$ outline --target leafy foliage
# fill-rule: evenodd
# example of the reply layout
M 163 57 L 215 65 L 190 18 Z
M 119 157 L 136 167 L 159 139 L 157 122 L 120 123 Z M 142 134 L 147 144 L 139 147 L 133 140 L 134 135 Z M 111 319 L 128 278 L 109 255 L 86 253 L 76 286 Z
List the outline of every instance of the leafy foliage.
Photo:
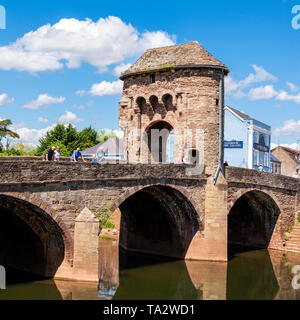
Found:
M 18 143 L 8 150 L 3 150 L 5 151 L 1 153 L 0 156 L 33 156 L 35 151 L 35 149 L 22 143 Z
M 58 147 L 58 145 L 61 149 L 62 156 L 68 157 L 72 155 L 73 151 L 80 147 L 82 151 L 99 143 L 97 139 L 97 133 L 93 128 L 89 127 L 81 131 L 77 131 L 75 127 L 71 125 L 66 126 L 62 124 L 58 124 L 54 129 L 47 132 L 46 136 L 39 140 L 39 145 L 37 149 L 35 154 L 38 156 L 42 156 L 48 148 L 53 146 Z
M 101 143 L 106 141 L 110 139 L 119 139 L 117 135 L 112 131 L 110 133 L 105 130 L 99 130 L 97 134 L 97 137 L 100 142 Z
M 4 139 L 6 139 L 6 148 L 9 152 L 9 146 L 11 142 L 11 139 L 16 139 L 20 138 L 18 134 L 15 132 L 9 129 L 9 128 L 12 124 L 11 120 L 7 119 L 5 120 L 1 120 L 0 123 L 0 151 L 4 151 L 2 150 L 3 146 L 2 141 Z
M 12 124 L 11 120 L 7 119 L 8 120 L 1 120 L 0 123 L 0 141 L 1 141 L 3 137 L 9 137 L 14 139 L 17 138 L 17 139 L 20 138 L 18 134 L 8 128 L 8 127 L 12 125 Z

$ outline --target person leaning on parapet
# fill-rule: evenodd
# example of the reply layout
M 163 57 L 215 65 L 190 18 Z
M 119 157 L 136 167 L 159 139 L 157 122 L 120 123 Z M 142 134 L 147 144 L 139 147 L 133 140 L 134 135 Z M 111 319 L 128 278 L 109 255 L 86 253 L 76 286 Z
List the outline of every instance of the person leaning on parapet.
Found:
M 262 164 L 260 164 L 258 168 L 258 171 L 263 172 L 264 172 L 264 169 Z
M 61 154 L 60 147 L 57 147 L 55 151 L 55 159 L 54 157 L 55 161 L 60 161 L 61 159 Z
M 100 148 L 96 155 L 95 156 L 92 160 L 92 163 L 100 163 L 104 162 L 105 158 L 105 153 L 103 148 Z
M 225 161 L 224 166 L 224 167 L 228 167 L 229 165 L 228 161 Z
M 79 158 L 81 158 L 83 162 L 87 162 L 84 159 L 80 150 L 80 148 L 76 148 L 78 149 L 74 151 L 72 156 L 71 158 L 71 162 L 78 162 L 79 160 Z
M 54 147 L 50 148 L 46 151 L 46 152 L 43 158 L 43 161 L 53 161 L 54 159 L 54 152 L 56 148 Z

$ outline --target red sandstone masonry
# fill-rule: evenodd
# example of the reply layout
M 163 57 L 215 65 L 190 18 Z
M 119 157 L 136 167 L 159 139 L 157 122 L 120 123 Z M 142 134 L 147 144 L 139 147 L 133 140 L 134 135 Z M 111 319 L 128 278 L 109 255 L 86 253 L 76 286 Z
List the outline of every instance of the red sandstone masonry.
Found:
M 278 205 L 281 211 L 281 216 L 277 230 L 278 234 L 276 248 L 283 249 L 282 236 L 295 221 L 296 210 L 299 210 L 299 180 L 294 178 L 259 172 L 247 169 L 231 168 L 226 169 L 226 182 L 228 186 L 228 190 L 224 187 L 209 188 L 210 196 L 205 205 L 208 175 L 186 177 L 185 170 L 189 165 L 147 165 L 115 164 L 97 165 L 81 163 L 77 164 L 65 163 L 55 163 L 20 159 L 0 160 L 0 195 L 21 199 L 38 207 L 52 217 L 64 231 L 65 253 L 64 270 L 72 269 L 75 219 L 86 206 L 92 212 L 110 212 L 117 208 L 129 197 L 146 187 L 155 185 L 168 186 L 181 192 L 190 202 L 197 212 L 201 227 L 193 242 L 195 246 L 188 253 L 188 258 L 224 260 L 226 252 L 226 240 L 223 239 L 226 231 L 226 222 L 223 218 L 237 199 L 247 192 L 253 190 L 259 190 L 269 195 Z M 214 246 L 207 239 L 211 237 L 218 239 L 222 235 L 223 246 Z M 224 204 L 224 215 L 220 204 L 223 197 L 224 199 L 227 192 L 228 209 Z M 205 212 L 209 212 L 209 217 L 205 216 Z M 216 230 L 217 224 L 221 231 Z M 214 249 L 218 248 L 219 252 Z

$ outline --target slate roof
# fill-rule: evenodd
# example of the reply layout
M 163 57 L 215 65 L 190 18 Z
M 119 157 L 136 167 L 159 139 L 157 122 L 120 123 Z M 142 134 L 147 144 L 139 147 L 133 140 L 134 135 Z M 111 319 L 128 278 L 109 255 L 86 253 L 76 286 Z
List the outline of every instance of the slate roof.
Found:
M 129 75 L 136 73 L 147 72 L 161 69 L 171 67 L 206 66 L 215 67 L 219 67 L 224 68 L 226 75 L 230 70 L 222 63 L 206 50 L 196 41 L 182 44 L 158 48 L 150 49 L 145 52 L 131 67 L 121 74 L 121 79 Z
M 234 108 L 227 106 L 225 106 L 237 115 L 244 120 L 248 120 L 253 119 L 250 116 Z
M 123 143 L 123 139 L 109 139 L 103 143 L 95 146 L 86 150 L 82 151 L 82 155 L 96 155 L 96 154 L 100 147 L 102 147 L 104 150 L 106 156 L 115 155 L 123 155 L 124 146 Z

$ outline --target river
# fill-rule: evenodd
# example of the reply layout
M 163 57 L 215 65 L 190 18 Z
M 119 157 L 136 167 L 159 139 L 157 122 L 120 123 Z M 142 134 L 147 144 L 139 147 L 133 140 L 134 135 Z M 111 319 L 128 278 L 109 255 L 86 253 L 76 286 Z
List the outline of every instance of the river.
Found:
M 122 252 L 118 255 L 110 256 L 115 250 L 110 250 L 112 246 L 117 246 L 115 242 L 101 241 L 100 246 L 102 265 L 100 272 L 101 279 L 99 284 L 82 282 L 55 280 L 45 280 L 7 270 L 8 280 L 7 290 L 0 291 L 0 300 L 11 300 L 153 300 L 246 300 L 250 299 L 261 300 L 300 300 L 300 290 L 294 290 L 292 286 L 293 277 L 292 270 L 293 266 L 300 264 L 300 254 L 269 250 L 236 250 L 231 253 L 229 263 L 195 261 L 179 261 L 137 254 L 130 254 Z

